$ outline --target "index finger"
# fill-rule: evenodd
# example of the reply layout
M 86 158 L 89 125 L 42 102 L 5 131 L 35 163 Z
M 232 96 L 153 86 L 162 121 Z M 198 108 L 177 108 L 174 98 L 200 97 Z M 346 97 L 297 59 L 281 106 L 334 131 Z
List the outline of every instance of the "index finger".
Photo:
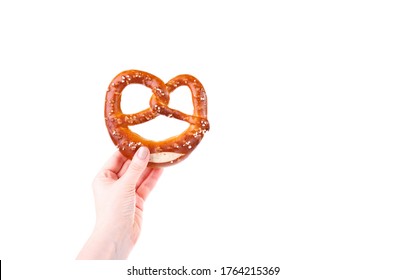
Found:
M 107 161 L 104 165 L 102 169 L 102 171 L 110 171 L 114 173 L 114 174 L 118 174 L 124 164 L 127 160 L 128 159 L 124 156 L 117 150 Z

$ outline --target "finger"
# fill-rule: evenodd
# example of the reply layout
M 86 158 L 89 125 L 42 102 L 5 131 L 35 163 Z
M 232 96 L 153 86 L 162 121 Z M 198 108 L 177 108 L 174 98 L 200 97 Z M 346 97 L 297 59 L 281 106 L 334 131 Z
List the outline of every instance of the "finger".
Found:
M 163 173 L 163 169 L 161 168 L 152 168 L 150 172 L 146 178 L 141 183 L 136 192 L 137 192 L 138 196 L 144 200 L 144 202 L 150 193 L 154 188 L 162 173 Z
M 123 165 L 127 160 L 119 151 L 117 151 L 109 158 L 101 169 L 97 177 L 106 178 L 110 178 L 115 177 L 115 180 L 118 175 L 117 174 L 121 169 Z
M 148 148 L 141 146 L 137 151 L 127 168 L 126 172 L 121 176 L 120 180 L 126 185 L 130 187 L 135 187 L 139 179 L 146 168 L 149 160 L 149 152 Z
M 118 178 L 122 177 L 125 173 L 128 168 L 129 164 L 130 166 L 131 160 L 126 160 L 124 164 L 123 163 L 122 167 L 117 175 L 118 175 Z
M 105 170 L 110 170 L 115 173 L 118 173 L 122 166 L 127 160 L 128 159 L 119 152 L 120 151 L 115 151 L 113 155 L 110 158 L 104 165 L 102 169 Z
M 140 177 L 137 184 L 137 189 L 141 184 L 149 175 L 153 169 L 154 168 L 151 168 L 147 167 Z

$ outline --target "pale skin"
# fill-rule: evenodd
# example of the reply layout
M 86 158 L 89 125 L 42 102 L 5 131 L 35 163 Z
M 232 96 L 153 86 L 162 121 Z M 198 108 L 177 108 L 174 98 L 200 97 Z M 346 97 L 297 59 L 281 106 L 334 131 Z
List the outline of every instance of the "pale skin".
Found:
M 118 151 L 114 153 L 94 179 L 93 184 L 93 190 L 95 199 L 96 213 L 96 223 L 93 231 L 90 237 L 84 245 L 77 257 L 78 260 L 88 259 L 93 260 L 108 259 L 112 260 L 127 259 L 138 239 L 141 230 L 143 209 L 144 202 L 157 183 L 162 173 L 163 169 L 146 167 L 150 156 L 149 150 L 145 147 L 140 147 L 132 160 L 128 160 Z

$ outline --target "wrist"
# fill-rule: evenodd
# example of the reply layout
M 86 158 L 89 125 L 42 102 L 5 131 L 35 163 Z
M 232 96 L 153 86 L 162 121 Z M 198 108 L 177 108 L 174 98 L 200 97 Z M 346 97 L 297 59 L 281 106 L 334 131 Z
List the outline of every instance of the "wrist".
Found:
M 131 235 L 132 230 L 126 228 L 122 226 L 108 227 L 103 227 L 99 225 L 95 227 L 95 228 L 89 239 L 82 250 L 79 254 L 78 259 L 89 259 L 122 260 L 126 259 L 134 246 L 135 241 Z

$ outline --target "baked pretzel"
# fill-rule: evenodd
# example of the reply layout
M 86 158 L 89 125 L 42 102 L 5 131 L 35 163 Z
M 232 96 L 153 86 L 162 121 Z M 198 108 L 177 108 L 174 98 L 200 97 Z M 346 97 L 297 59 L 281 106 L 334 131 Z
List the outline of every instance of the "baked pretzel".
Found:
M 105 106 L 105 121 L 110 136 L 113 142 L 122 154 L 129 159 L 132 159 L 135 153 L 140 146 L 146 146 L 150 151 L 150 158 L 148 166 L 153 167 L 163 167 L 173 165 L 187 158 L 200 142 L 205 134 L 209 129 L 209 123 L 207 117 L 207 97 L 204 89 L 201 83 L 194 77 L 190 75 L 179 75 L 172 79 L 166 84 L 157 77 L 144 71 L 134 70 L 128 70 L 120 73 L 112 80 L 106 93 Z M 188 128 L 180 134 L 161 141 L 155 141 L 144 138 L 129 129 L 129 127 L 143 123 L 155 118 L 159 115 L 162 115 L 190 123 Z M 151 89 L 153 93 L 150 100 L 150 107 L 140 112 L 133 114 L 124 114 L 120 108 L 122 92 L 128 84 L 141 84 Z M 189 115 L 169 107 L 170 93 L 180 86 L 187 86 L 191 91 L 194 110 L 193 115 Z

